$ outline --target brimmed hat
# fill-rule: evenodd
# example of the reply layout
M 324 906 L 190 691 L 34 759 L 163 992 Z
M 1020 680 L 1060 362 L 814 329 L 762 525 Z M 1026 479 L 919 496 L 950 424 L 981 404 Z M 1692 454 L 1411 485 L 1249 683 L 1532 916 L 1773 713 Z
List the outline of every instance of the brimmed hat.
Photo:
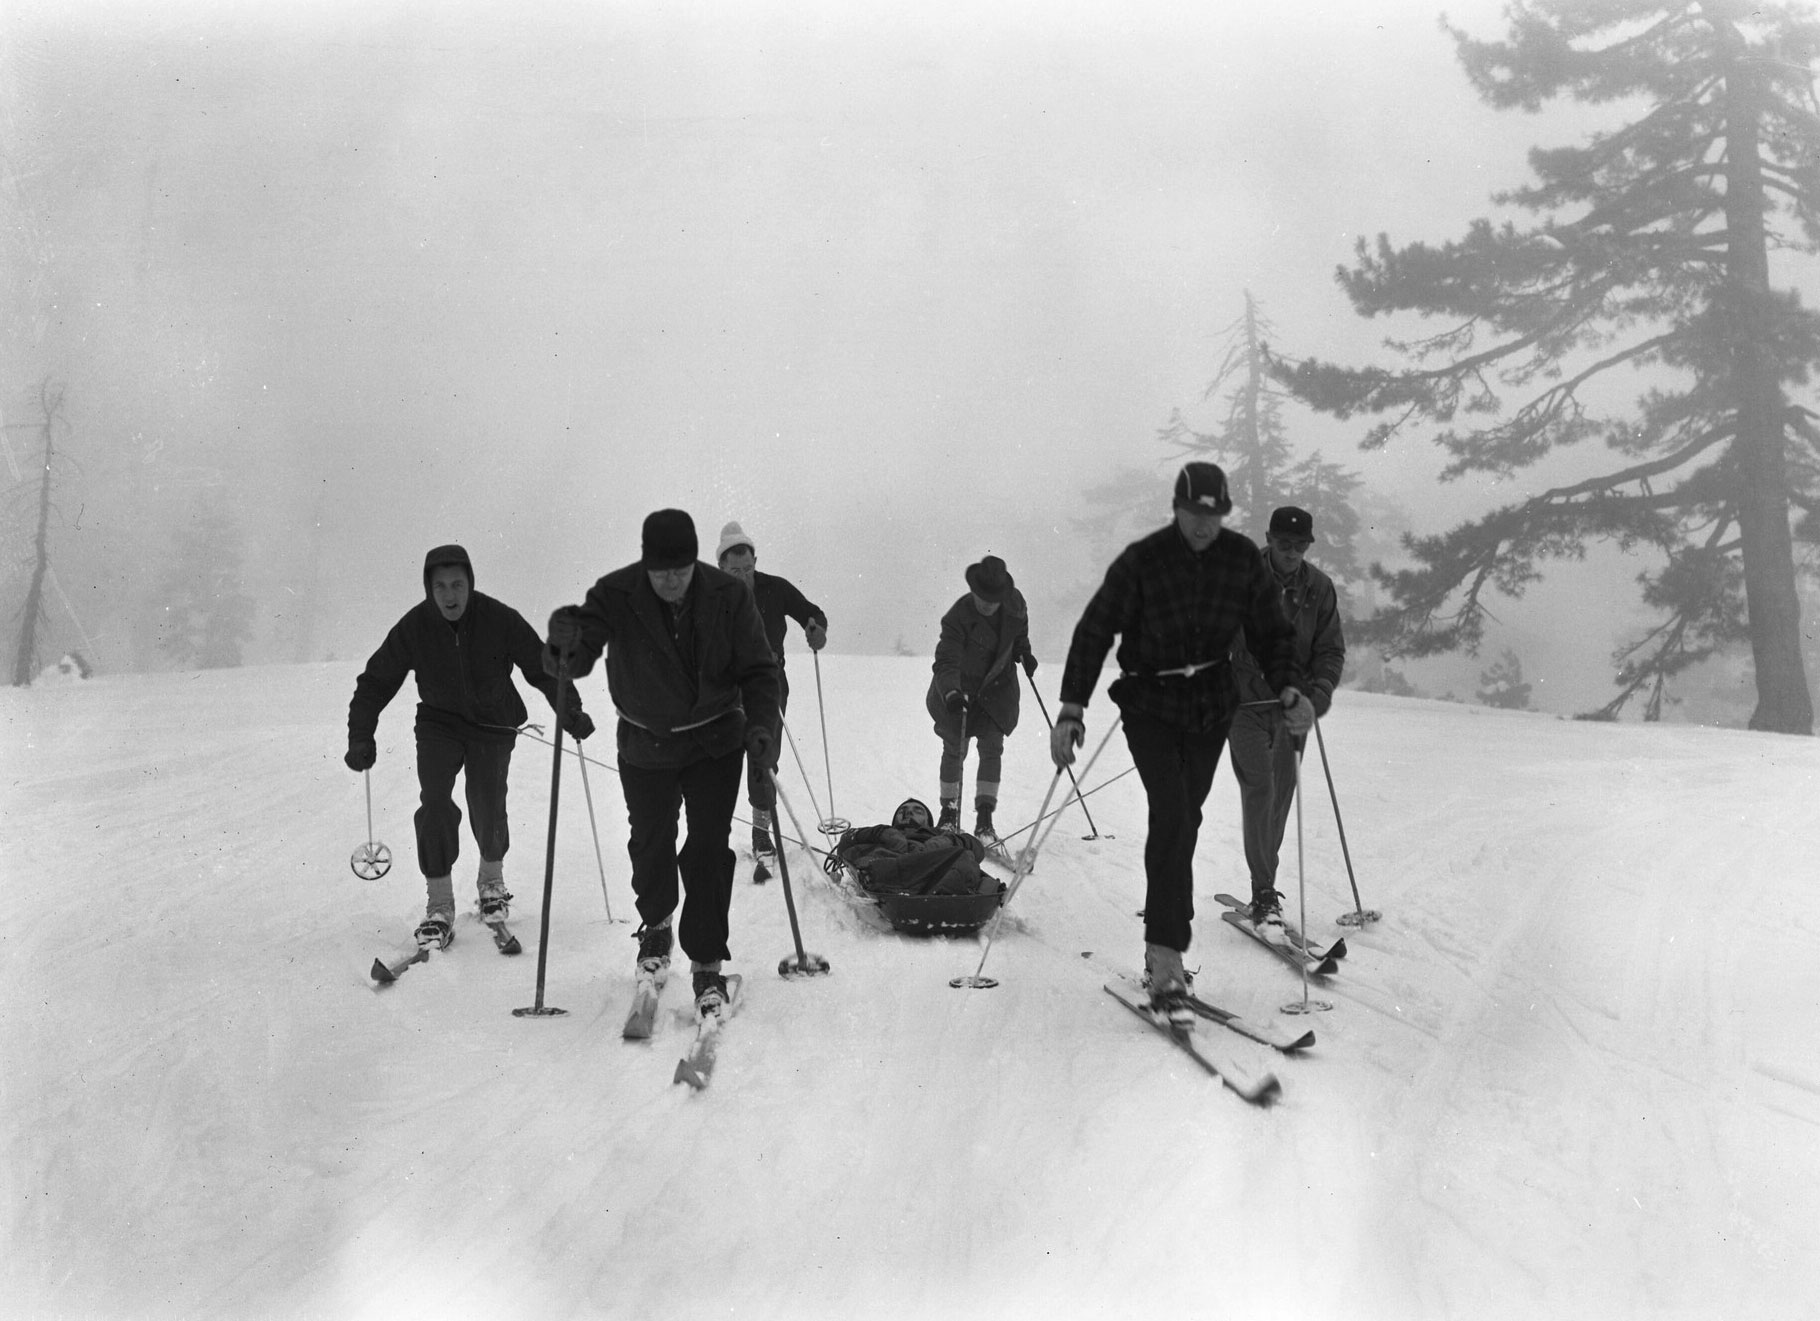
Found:
M 1173 506 L 1224 516 L 1230 512 L 1233 504 L 1225 473 L 1217 464 L 1196 461 L 1185 464 L 1178 475 L 1174 489 Z
M 756 554 L 756 546 L 751 537 L 745 533 L 739 522 L 731 520 L 722 527 L 716 557 L 718 563 L 729 551 L 742 546 Z
M 676 509 L 661 509 L 650 514 L 644 522 L 642 531 L 641 556 L 642 565 L 646 570 L 674 569 L 693 564 L 697 558 L 699 546 L 692 518 L 684 511 Z
M 988 554 L 978 563 L 968 566 L 965 572 L 965 579 L 969 588 L 983 600 L 995 603 L 1002 602 L 1013 586 L 1013 580 L 1001 558 Z
M 1314 541 L 1312 514 L 1298 507 L 1282 507 L 1273 511 L 1268 528 L 1268 535 L 1284 539 L 1310 542 Z

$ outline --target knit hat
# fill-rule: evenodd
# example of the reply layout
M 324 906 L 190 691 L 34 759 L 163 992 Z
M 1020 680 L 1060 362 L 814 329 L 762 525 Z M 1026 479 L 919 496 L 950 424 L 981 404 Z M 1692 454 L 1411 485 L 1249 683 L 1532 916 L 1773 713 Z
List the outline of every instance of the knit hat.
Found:
M 1314 538 L 1312 527 L 1312 514 L 1297 507 L 1282 507 L 1273 512 L 1268 527 L 1268 535 L 1294 541 L 1312 542 Z
M 969 588 L 982 599 L 988 602 L 1002 602 L 1012 587 L 1014 582 L 1001 558 L 988 554 L 978 563 L 968 566 L 965 572 L 965 579 Z
M 640 560 L 646 570 L 674 569 L 685 567 L 696 562 L 699 547 L 694 522 L 686 512 L 676 509 L 661 509 L 650 514 L 643 523 Z
M 912 797 L 907 799 L 896 808 L 890 825 L 900 830 L 909 827 L 933 828 L 934 818 L 926 804 Z
M 1225 473 L 1217 464 L 1196 461 L 1185 464 L 1179 473 L 1175 484 L 1173 502 L 1175 507 L 1224 516 L 1232 510 L 1232 500 Z
M 722 527 L 716 558 L 718 564 L 730 550 L 743 546 L 756 555 L 756 547 L 752 538 L 745 533 L 739 522 L 731 520 Z

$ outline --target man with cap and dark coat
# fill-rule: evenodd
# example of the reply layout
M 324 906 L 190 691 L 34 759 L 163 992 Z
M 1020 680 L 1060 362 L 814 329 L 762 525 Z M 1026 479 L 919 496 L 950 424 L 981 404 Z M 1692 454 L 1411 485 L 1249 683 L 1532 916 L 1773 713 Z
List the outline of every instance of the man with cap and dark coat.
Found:
M 1075 628 L 1065 667 L 1050 752 L 1058 769 L 1072 764 L 1085 732 L 1084 711 L 1115 638 L 1120 675 L 1107 691 L 1121 713 L 1127 744 L 1147 795 L 1145 966 L 1153 1014 L 1180 1027 L 1192 1024 L 1182 954 L 1191 943 L 1193 915 L 1193 860 L 1204 803 L 1239 699 L 1229 657 L 1234 639 L 1242 634 L 1260 663 L 1270 692 L 1299 733 L 1310 726 L 1312 706 L 1301 691 L 1292 631 L 1261 553 L 1252 541 L 1222 525 L 1232 506 L 1225 473 L 1211 462 L 1186 463 L 1174 483 L 1174 522 L 1127 546 L 1114 561 Z
M 604 652 L 608 689 L 618 713 L 617 746 L 621 784 L 629 820 L 628 851 L 639 915 L 639 976 L 660 980 L 668 973 L 673 916 L 681 900 L 677 934 L 691 965 L 698 1014 L 718 1014 L 727 1002 L 723 963 L 728 958 L 729 914 L 736 857 L 728 842 L 745 758 L 768 759 L 778 718 L 778 669 L 751 593 L 736 577 L 697 560 L 698 542 L 692 518 L 682 510 L 662 509 L 649 515 L 643 524 L 641 558 L 598 579 L 581 605 L 561 607 L 551 617 L 544 666 L 553 673 L 563 664 L 571 676 L 585 675 Z M 687 841 L 678 849 L 679 811 L 687 814 Z
M 737 520 L 724 525 L 716 552 L 719 567 L 748 585 L 760 613 L 768 642 L 778 663 L 779 690 L 779 722 L 773 729 L 769 763 L 761 764 L 753 758 L 747 769 L 747 796 L 753 812 L 753 849 L 759 860 L 758 880 L 766 879 L 764 859 L 773 853 L 771 813 L 775 805 L 775 789 L 770 777 L 776 768 L 782 735 L 781 722 L 786 711 L 789 692 L 784 647 L 788 621 L 794 619 L 802 629 L 810 649 L 819 653 L 826 641 L 827 619 L 820 607 L 811 602 L 786 578 L 756 570 L 756 545 Z
M 1241 637 L 1235 637 L 1230 656 L 1242 703 L 1229 732 L 1232 765 L 1240 787 L 1245 851 L 1251 884 L 1251 920 L 1281 925 L 1281 897 L 1275 885 L 1281 843 L 1296 790 L 1297 766 L 1307 736 L 1290 731 L 1279 707 L 1266 705 L 1273 694 L 1265 675 Z M 1273 511 L 1268 527 L 1265 559 L 1284 611 L 1294 628 L 1296 656 L 1316 718 L 1326 716 L 1344 668 L 1345 646 L 1336 592 L 1332 579 L 1304 558 L 1314 539 L 1312 514 L 1290 505 Z
M 512 607 L 475 590 L 471 560 L 462 546 L 449 544 L 429 551 L 423 566 L 424 599 L 395 624 L 360 676 L 349 708 L 347 766 L 360 773 L 375 765 L 377 720 L 413 670 L 420 698 L 414 728 L 421 803 L 414 817 L 418 858 L 428 892 L 425 920 L 416 932 L 419 944 L 445 948 L 453 937 L 454 903 L 451 871 L 458 855 L 462 813 L 452 797 L 456 775 L 463 772 L 470 827 L 479 849 L 478 900 L 482 919 L 503 921 L 509 914 L 502 862 L 508 848 L 507 783 L 511 752 L 528 712 L 511 678 L 514 667 L 556 707 L 558 687 L 542 667 L 542 642 L 529 623 Z M 564 730 L 579 741 L 595 728 L 572 691 L 566 712 L 557 713 Z
M 1004 740 L 1015 730 L 1019 715 L 1020 690 L 1015 667 L 1020 664 L 1032 676 L 1038 666 L 1029 643 L 1029 618 L 1026 604 L 1000 556 L 987 555 L 964 571 L 969 590 L 943 616 L 925 703 L 943 747 L 939 768 L 940 815 L 938 829 L 960 831 L 961 777 L 968 740 L 978 743 L 979 758 L 975 790 L 976 824 L 972 833 L 990 848 L 998 842 L 993 820 L 999 790 Z

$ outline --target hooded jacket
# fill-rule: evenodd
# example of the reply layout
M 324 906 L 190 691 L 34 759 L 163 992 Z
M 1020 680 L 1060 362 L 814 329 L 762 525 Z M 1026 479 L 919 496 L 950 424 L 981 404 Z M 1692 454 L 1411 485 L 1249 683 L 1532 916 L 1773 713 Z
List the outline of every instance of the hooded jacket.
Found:
M 359 676 L 349 710 L 349 743 L 373 741 L 380 714 L 414 671 L 420 700 L 416 718 L 454 725 L 467 737 L 512 741 L 529 714 L 511 677 L 514 667 L 556 708 L 556 683 L 542 669 L 542 640 L 516 609 L 473 589 L 474 575 L 470 558 L 460 545 L 438 546 L 426 555 L 423 570 L 424 598 L 394 625 Z M 430 592 L 430 580 L 435 567 L 459 565 L 468 575 L 470 594 L 462 618 L 452 624 L 443 617 Z M 578 695 L 570 691 L 570 720 L 582 710 Z

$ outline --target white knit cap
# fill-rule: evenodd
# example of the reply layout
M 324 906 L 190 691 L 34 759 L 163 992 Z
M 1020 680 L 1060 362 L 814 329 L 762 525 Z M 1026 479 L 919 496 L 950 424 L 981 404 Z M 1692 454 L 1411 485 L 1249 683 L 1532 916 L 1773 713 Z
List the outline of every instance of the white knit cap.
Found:
M 731 549 L 742 546 L 750 549 L 756 556 L 756 546 L 752 539 L 743 530 L 739 522 L 730 520 L 722 529 L 717 552 L 717 562 Z

